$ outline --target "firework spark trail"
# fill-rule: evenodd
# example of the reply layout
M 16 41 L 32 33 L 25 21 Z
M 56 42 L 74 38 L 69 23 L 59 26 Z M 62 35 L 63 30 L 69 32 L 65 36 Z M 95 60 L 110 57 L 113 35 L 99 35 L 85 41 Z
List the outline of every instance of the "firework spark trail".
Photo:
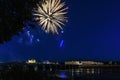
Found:
M 60 48 L 63 46 L 64 42 L 64 41 L 63 39 L 60 43 Z
M 40 43 L 40 39 L 36 39 L 38 43 L 39 41 Z
M 65 11 L 69 8 L 67 7 L 64 8 L 65 4 L 64 2 L 62 3 L 61 4 L 61 0 L 47 0 L 40 6 L 38 3 L 38 9 L 33 11 L 36 13 L 32 14 L 35 16 L 35 20 L 39 22 L 39 25 L 41 25 L 43 29 L 47 32 L 58 33 L 58 28 L 62 29 L 62 25 L 64 25 L 64 22 L 67 22 L 67 17 L 65 17 L 65 15 L 67 12 Z
M 30 36 L 30 31 L 27 31 L 26 33 L 29 38 Z

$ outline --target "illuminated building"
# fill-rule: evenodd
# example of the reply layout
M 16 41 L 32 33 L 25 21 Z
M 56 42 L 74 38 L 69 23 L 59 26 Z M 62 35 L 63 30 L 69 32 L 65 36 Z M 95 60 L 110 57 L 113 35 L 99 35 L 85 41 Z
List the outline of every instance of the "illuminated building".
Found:
M 35 59 L 31 59 L 26 62 L 28 63 L 36 63 L 36 60 Z
M 78 61 L 67 61 L 66 60 L 65 65 L 80 65 L 82 64 Z
M 83 65 L 103 65 L 103 63 L 101 62 L 89 61 L 81 61 L 80 63 Z

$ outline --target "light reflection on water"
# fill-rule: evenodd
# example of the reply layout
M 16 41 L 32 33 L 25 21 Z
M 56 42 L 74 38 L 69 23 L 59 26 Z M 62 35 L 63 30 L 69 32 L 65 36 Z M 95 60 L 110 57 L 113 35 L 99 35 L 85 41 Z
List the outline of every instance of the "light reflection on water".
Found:
M 59 74 L 55 75 L 60 78 L 64 79 L 68 78 L 68 76 L 66 72 L 64 71 L 60 72 Z
M 64 79 L 73 80 L 88 80 L 86 79 L 95 80 L 120 80 L 120 69 L 116 70 L 117 69 L 111 69 L 103 68 L 105 69 L 101 68 L 79 68 L 81 69 L 71 70 L 62 70 L 55 73 L 59 76 L 56 76 L 62 79 L 60 80 Z
M 22 76 L 19 78 L 23 78 L 27 77 L 25 78 L 27 79 L 18 79 L 21 80 L 120 80 L 120 67 L 101 67 L 103 68 L 99 67 L 81 67 L 83 68 L 79 67 L 78 68 L 74 67 L 68 67 L 63 68 L 55 66 L 48 65 L 46 66 L 47 65 L 38 66 L 34 65 L 30 65 L 29 67 L 25 65 L 22 69 L 21 67 L 19 68 L 18 66 L 15 68 L 11 66 L 7 66 L 7 67 L 4 66 L 2 70 L 2 66 L 0 70 L 3 72 L 0 72 L 0 76 L 0 80 L 17 80 L 13 78 L 15 78 L 15 76 Z M 19 75 L 19 71 L 24 74 Z M 11 77 L 3 77 L 6 76 L 6 74 L 10 76 Z M 33 76 L 33 79 L 30 79 L 28 78 L 32 78 Z M 1 75 L 2 75 L 4 76 L 1 77 Z M 37 79 L 34 79 L 35 78 L 37 77 Z M 15 73 L 14 75 L 12 74 Z M 31 76 L 29 77 L 26 76 Z M 3 79 L 4 78 L 6 79 Z M 10 78 L 12 79 L 9 79 Z
M 38 71 L 42 72 L 40 71 L 42 71 L 48 74 L 48 78 L 51 77 L 55 78 L 59 78 L 61 80 L 63 79 L 68 80 L 110 80 L 108 79 L 113 80 L 120 80 L 120 68 L 119 66 L 113 67 L 88 67 L 90 66 L 83 67 L 79 66 L 81 67 L 67 66 L 64 67 L 66 68 L 60 68 L 62 67 L 56 66 L 52 67 L 51 65 L 47 66 L 46 65 L 42 65 L 42 67 L 40 68 L 36 68 L 33 70 Z M 54 80 L 58 80 L 56 79 L 51 79 Z M 39 70 L 36 70 L 37 69 Z M 45 72 L 46 71 L 48 72 Z

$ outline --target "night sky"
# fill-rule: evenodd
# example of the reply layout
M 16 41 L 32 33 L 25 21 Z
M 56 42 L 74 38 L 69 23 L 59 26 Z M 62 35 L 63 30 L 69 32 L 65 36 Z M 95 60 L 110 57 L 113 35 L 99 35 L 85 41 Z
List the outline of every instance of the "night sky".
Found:
M 63 29 L 63 31 L 59 31 L 59 35 L 46 33 L 35 23 L 33 23 L 29 21 L 26 22 L 26 27 L 23 32 L 18 33 L 21 35 L 17 36 L 13 36 L 11 41 L 4 43 L 5 44 L 0 44 L 0 60 L 1 62 L 10 61 L 24 61 L 29 59 L 44 60 L 60 61 L 69 60 L 88 60 L 109 61 L 120 61 L 120 1 L 118 0 L 61 0 L 66 2 L 66 6 L 68 6 L 69 7 L 67 17 L 68 17 L 68 21 L 65 25 Z M 31 23 L 37 26 L 37 27 L 32 29 L 27 25 Z

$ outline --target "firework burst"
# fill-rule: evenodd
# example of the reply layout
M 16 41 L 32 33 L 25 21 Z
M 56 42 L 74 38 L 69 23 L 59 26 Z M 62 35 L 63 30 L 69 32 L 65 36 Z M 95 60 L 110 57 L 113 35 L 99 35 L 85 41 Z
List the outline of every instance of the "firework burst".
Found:
M 61 1 L 62 0 L 44 0 L 46 1 L 41 4 L 43 5 L 39 5 L 39 3 L 37 6 L 38 8 L 34 10 L 35 12 L 33 15 L 35 16 L 35 20 L 39 22 L 39 25 L 41 25 L 43 29 L 47 32 L 58 33 L 58 28 L 62 29 L 62 24 L 63 26 L 65 21 L 66 22 L 67 21 L 67 17 L 65 17 L 65 15 L 67 12 L 65 11 L 69 8 L 68 7 L 64 7 L 65 5 L 64 1 L 62 4 Z

